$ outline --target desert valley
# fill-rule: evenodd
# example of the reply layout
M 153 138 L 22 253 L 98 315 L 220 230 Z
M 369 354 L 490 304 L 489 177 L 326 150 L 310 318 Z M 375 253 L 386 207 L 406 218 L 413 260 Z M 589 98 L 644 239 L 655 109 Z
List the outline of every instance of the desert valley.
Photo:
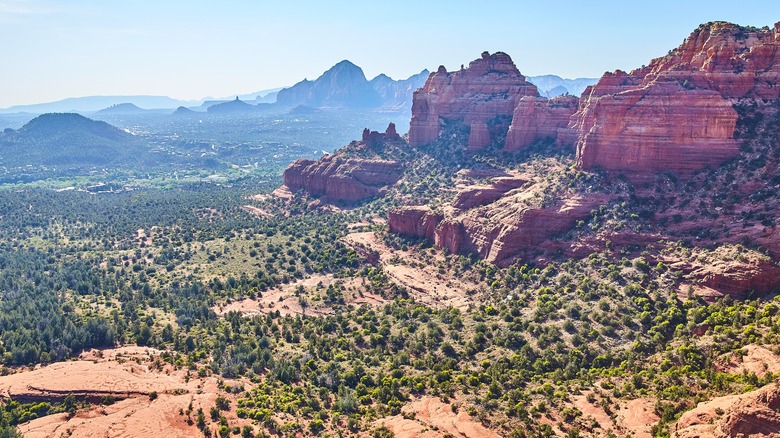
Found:
M 458 68 L 439 67 L 397 81 L 383 74 L 369 80 L 359 66 L 343 60 L 317 78 L 266 93 L 152 110 L 122 101 L 67 101 L 74 111 L 21 108 L 0 113 L 0 318 L 0 436 L 51 437 L 327 436 L 416 437 L 780 437 L 780 24 L 759 28 L 715 20 L 696 27 L 680 45 L 630 71 L 613 70 L 596 79 L 522 75 L 526 67 L 502 51 L 477 53 Z

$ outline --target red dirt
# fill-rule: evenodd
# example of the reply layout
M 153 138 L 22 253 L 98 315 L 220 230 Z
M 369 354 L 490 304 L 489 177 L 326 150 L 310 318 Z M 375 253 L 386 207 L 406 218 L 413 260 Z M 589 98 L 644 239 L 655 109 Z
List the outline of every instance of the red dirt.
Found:
M 437 397 L 425 397 L 408 404 L 402 408 L 402 415 L 377 420 L 377 426 L 383 425 L 393 432 L 396 438 L 435 438 L 449 436 L 469 438 L 474 437 L 499 438 L 498 434 L 489 430 L 474 420 L 463 410 L 455 413 L 451 405 L 443 402 Z
M 133 346 L 84 353 L 79 360 L 57 363 L 29 371 L 21 371 L 11 375 L 0 377 L 0 391 L 3 397 L 12 396 L 19 400 L 23 399 L 57 401 L 69 394 L 94 402 L 108 395 L 118 401 L 106 406 L 94 404 L 80 410 L 70 419 L 66 413 L 37 418 L 18 427 L 26 437 L 185 437 L 202 435 L 195 424 L 197 408 L 202 408 L 207 414 L 219 394 L 231 400 L 231 407 L 235 410 L 235 396 L 219 389 L 216 377 L 186 379 L 187 370 L 176 370 L 169 364 L 156 362 L 161 351 Z M 250 421 L 236 418 L 235 411 L 225 413 L 230 425 L 242 426 Z M 219 426 L 207 421 L 207 427 L 213 430 Z M 157 392 L 157 399 L 149 400 L 151 392 Z M 243 382 L 225 382 L 234 385 L 249 385 Z

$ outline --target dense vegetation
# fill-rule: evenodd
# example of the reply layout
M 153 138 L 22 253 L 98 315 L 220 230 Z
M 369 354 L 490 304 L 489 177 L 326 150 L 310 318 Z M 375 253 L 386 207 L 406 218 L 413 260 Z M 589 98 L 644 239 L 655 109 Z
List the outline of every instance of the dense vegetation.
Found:
M 230 184 L 180 183 L 170 190 L 142 189 L 117 193 L 60 192 L 22 185 L 0 192 L 0 360 L 8 373 L 22 366 L 64 360 L 86 349 L 132 343 L 164 349 L 164 360 L 195 375 L 247 379 L 251 385 L 222 388 L 237 395 L 236 413 L 253 425 L 233 432 L 251 435 L 334 435 L 364 432 L 384 436 L 389 432 L 374 420 L 404 413 L 401 408 L 419 396 L 436 396 L 503 434 L 513 436 L 550 436 L 560 431 L 572 437 L 599 432 L 598 425 L 571 402 L 579 396 L 614 418 L 622 400 L 649 397 L 660 420 L 653 428 L 655 436 L 668 436 L 668 425 L 698 402 L 717 395 L 743 392 L 775 380 L 770 373 L 729 374 L 720 363 L 748 344 L 762 344 L 779 353 L 780 301 L 774 294 L 739 301 L 727 296 L 708 303 L 680 286 L 686 275 L 663 261 L 664 254 L 685 254 L 700 258 L 765 256 L 759 247 L 718 241 L 717 234 L 702 235 L 696 228 L 677 229 L 665 246 L 604 244 L 603 248 L 580 260 L 557 259 L 545 265 L 520 262 L 502 270 L 466 255 L 443 254 L 422 243 L 387 234 L 378 219 L 395 203 L 424 200 L 438 207 L 452 198 L 461 167 L 536 172 L 547 191 L 534 201 L 538 206 L 572 192 L 614 192 L 616 199 L 593 214 L 562 239 L 596 238 L 606 232 L 656 230 L 683 220 L 656 214 L 693 202 L 684 196 L 673 199 L 667 193 L 690 193 L 703 199 L 700 211 L 722 206 L 728 216 L 772 226 L 775 217 L 765 211 L 733 208 L 741 200 L 722 196 L 741 178 L 776 179 L 773 121 L 743 118 L 742 130 L 760 129 L 766 142 L 748 142 L 739 160 L 684 183 L 665 175 L 638 191 L 625 180 L 609 181 L 601 174 L 580 172 L 572 166 L 572 151 L 543 142 L 517 154 L 500 154 L 493 148 L 475 156 L 437 144 L 420 149 L 347 147 L 353 155 L 400 159 L 412 164 L 392 195 L 349 210 L 326 213 L 311 209 L 304 199 L 249 198 L 277 187 L 280 179 L 235 178 Z M 363 252 L 343 240 L 352 231 L 373 231 L 395 252 L 399 264 L 477 286 L 467 292 L 479 300 L 461 308 L 424 305 Z M 60 405 L 3 402 L 1 426 L 8 427 L 43 415 L 76 409 L 73 399 Z M 221 311 L 232 302 L 269 296 L 291 286 L 300 311 L 273 302 L 253 316 Z M 211 412 L 198 412 L 197 424 L 210 434 L 205 418 L 220 422 L 225 435 L 232 429 L 220 412 L 231 407 L 220 397 Z M 761 189 L 751 196 L 774 209 L 780 195 Z M 306 289 L 298 281 L 315 275 L 328 280 Z M 449 141 L 465 144 L 465 135 L 453 125 Z M 379 297 L 373 305 L 358 303 L 357 297 Z

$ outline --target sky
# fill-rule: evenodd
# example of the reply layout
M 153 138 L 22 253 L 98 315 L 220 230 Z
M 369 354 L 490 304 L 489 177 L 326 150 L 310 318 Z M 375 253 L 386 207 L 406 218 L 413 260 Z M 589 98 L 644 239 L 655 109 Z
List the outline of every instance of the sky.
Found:
M 634 69 L 678 46 L 700 23 L 719 20 L 760 27 L 780 22 L 780 1 L 658 0 L 653 2 L 582 0 L 573 1 L 419 0 L 354 1 L 182 0 L 0 0 L 0 108 L 92 95 L 165 95 L 180 99 L 228 96 L 291 85 L 305 78 L 313 79 L 341 60 L 348 59 L 362 68 L 369 79 L 383 72 L 397 80 L 442 65 L 452 71 L 478 57 L 484 51 L 509 53 L 523 75 L 555 74 L 567 78 L 600 76 L 606 71 Z

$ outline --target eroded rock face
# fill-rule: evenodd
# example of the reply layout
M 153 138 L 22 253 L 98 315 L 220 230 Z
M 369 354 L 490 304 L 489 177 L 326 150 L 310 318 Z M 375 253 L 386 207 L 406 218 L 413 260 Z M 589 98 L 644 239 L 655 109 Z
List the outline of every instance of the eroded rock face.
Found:
M 579 165 L 586 169 L 599 168 L 610 171 L 624 172 L 630 176 L 634 173 L 649 174 L 666 171 L 683 174 L 692 172 L 708 166 L 715 166 L 739 154 L 739 145 L 733 138 L 738 116 L 730 102 L 712 90 L 685 90 L 679 84 L 671 82 L 657 83 L 590 100 L 579 117 L 581 126 L 577 148 Z
M 327 202 L 353 203 L 371 198 L 381 194 L 386 187 L 395 184 L 403 174 L 403 166 L 396 161 L 371 159 L 347 158 L 338 153 L 322 157 L 318 160 L 298 159 L 285 170 L 283 176 L 284 185 L 279 191 L 289 193 L 303 192 Z M 382 144 L 403 142 L 396 131 L 394 123 L 390 123 L 385 133 L 365 129 L 362 138 L 363 146 L 374 147 Z
M 539 140 L 546 138 L 558 139 L 561 131 L 566 130 L 571 116 L 577 111 L 579 100 L 576 96 L 561 96 L 550 99 L 539 97 L 526 96 L 520 99 L 514 111 L 512 122 L 508 132 L 504 148 L 509 151 L 521 150 Z
M 319 197 L 328 202 L 339 202 L 352 203 L 371 198 L 377 196 L 383 188 L 398 181 L 402 174 L 402 166 L 394 161 L 353 159 L 346 159 L 336 155 L 328 155 L 316 161 L 304 159 L 297 160 L 284 171 L 284 185 L 293 193 L 303 190 L 308 194 L 315 197 Z
M 469 149 L 480 149 L 490 143 L 487 126 L 498 117 L 511 117 L 518 100 L 524 96 L 539 96 L 537 88 L 525 79 L 507 54 L 500 52 L 492 54 L 484 52 L 480 59 L 471 62 L 468 67 L 454 72 L 447 72 L 443 66 L 429 76 L 424 87 L 414 92 L 409 138 L 410 146 L 420 146 L 436 140 L 439 136 L 442 123 L 460 122 L 471 128 L 469 143 Z
M 696 408 L 683 414 L 674 427 L 673 438 L 694 438 L 752 436 L 771 438 L 780 437 L 780 387 L 770 384 L 762 388 L 743 394 L 720 397 L 709 401 L 700 403 Z
M 588 217 L 593 209 L 607 202 L 606 197 L 601 196 L 589 198 L 579 197 L 556 202 L 552 205 L 544 207 L 511 208 L 514 203 L 513 195 L 486 206 L 465 211 L 446 218 L 437 229 L 434 242 L 439 247 L 445 248 L 454 253 L 474 252 L 487 261 L 500 266 L 507 266 L 518 258 L 529 258 L 544 251 L 543 246 L 550 240 L 574 227 L 577 221 Z
M 579 165 L 586 169 L 598 168 L 625 173 L 628 177 L 638 179 L 659 171 L 668 171 L 685 174 L 707 167 L 716 166 L 739 153 L 739 147 L 733 136 L 738 116 L 731 105 L 741 99 L 776 99 L 780 94 L 780 54 L 777 49 L 780 44 L 780 24 L 773 29 L 751 30 L 729 23 L 715 22 L 700 26 L 681 45 L 666 56 L 652 60 L 648 66 L 628 72 L 606 73 L 597 84 L 587 89 L 583 94 L 578 112 L 571 118 L 569 126 L 577 133 L 577 157 Z
M 428 240 L 433 241 L 437 225 L 444 217 L 433 212 L 432 208 L 425 206 L 411 206 L 397 208 L 388 213 L 388 227 L 391 232 L 413 237 L 420 237 Z
M 405 235 L 425 238 L 439 248 L 446 249 L 453 253 L 474 253 L 489 262 L 505 267 L 519 258 L 531 258 L 542 253 L 550 240 L 574 227 L 577 221 L 588 217 L 593 209 L 608 202 L 608 197 L 603 195 L 570 198 L 564 201 L 557 201 L 547 206 L 524 205 L 524 201 L 532 197 L 534 192 L 534 184 L 522 178 L 512 177 L 495 178 L 491 185 L 467 187 L 461 190 L 451 206 L 441 214 L 435 214 L 427 207 L 401 207 L 389 212 L 388 221 L 390 231 Z
M 744 253 L 737 257 L 729 257 L 725 255 L 729 250 L 725 247 L 720 247 L 714 251 L 715 257 L 701 261 L 692 257 L 688 260 L 676 260 L 672 257 L 662 258 L 664 262 L 669 264 L 674 269 L 683 272 L 686 278 L 694 282 L 722 293 L 734 296 L 739 296 L 749 291 L 762 295 L 774 291 L 780 284 L 780 269 L 770 257 L 754 252 Z

